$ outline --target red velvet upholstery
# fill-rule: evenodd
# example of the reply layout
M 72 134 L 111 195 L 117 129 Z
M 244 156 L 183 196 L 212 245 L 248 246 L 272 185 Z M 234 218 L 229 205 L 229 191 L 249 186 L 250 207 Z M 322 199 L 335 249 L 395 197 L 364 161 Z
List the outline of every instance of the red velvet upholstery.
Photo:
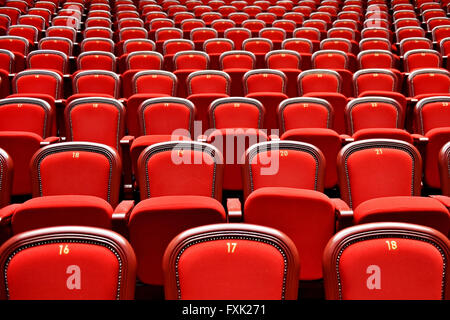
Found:
M 297 141 L 311 144 L 318 148 L 323 154 L 326 160 L 325 177 L 324 188 L 334 188 L 337 184 L 337 179 L 336 160 L 338 152 L 341 150 L 342 144 L 342 139 L 336 131 L 326 128 L 304 128 L 291 129 L 281 135 L 281 140 Z
M 241 171 L 243 163 L 245 150 L 251 145 L 268 140 L 267 134 L 261 130 L 264 117 L 264 108 L 258 100 L 240 97 L 229 97 L 215 100 L 210 106 L 209 110 L 210 126 L 216 130 L 208 130 L 207 142 L 215 146 L 222 153 L 225 162 L 224 173 L 223 188 L 227 190 L 242 190 L 242 180 Z
M 440 182 L 438 164 L 438 156 L 441 149 L 450 139 L 450 127 L 439 127 L 441 128 L 430 129 L 424 136 L 429 139 L 425 147 L 424 166 L 424 181 L 427 186 L 434 188 L 440 188 Z
M 450 254 L 450 243 L 446 236 L 431 228 L 417 225 L 391 222 L 392 223 L 370 223 L 344 229 L 333 237 L 326 247 L 323 260 L 324 266 L 324 278 L 326 299 L 333 300 L 436 300 L 443 299 L 448 300 L 450 296 L 450 280 L 445 266 Z
M 177 96 L 179 97 L 186 98 L 188 94 L 187 83 L 187 79 L 190 74 L 195 71 L 202 70 L 207 70 L 209 67 L 209 56 L 205 52 L 201 51 L 180 51 L 175 54 L 173 58 L 174 68 L 175 69 L 174 73 L 178 80 Z
M 255 69 L 244 74 L 243 79 L 243 83 L 246 97 L 257 99 L 263 104 L 265 109 L 264 128 L 267 129 L 278 129 L 277 112 L 277 108 L 280 102 L 288 98 L 286 92 L 287 78 L 282 71 L 270 69 Z
M 294 141 L 273 141 L 256 144 L 247 149 L 245 156 L 245 162 L 243 170 L 243 176 L 244 198 L 247 198 L 251 192 L 263 187 L 285 187 L 323 191 L 324 185 L 324 181 L 325 161 L 322 152 L 312 145 Z
M 351 137 L 356 141 L 364 140 L 369 139 L 391 139 L 404 141 L 410 144 L 414 144 L 414 140 L 412 135 L 404 129 L 392 128 L 369 128 L 365 129 L 361 129 L 355 132 Z
M 29 53 L 27 57 L 27 69 L 42 69 L 54 71 L 58 72 L 62 74 L 67 74 L 69 70 L 68 69 L 68 59 L 67 55 L 59 51 L 51 50 L 36 50 Z
M 254 224 L 267 226 L 281 231 L 289 236 L 299 250 L 299 256 L 301 263 L 300 280 L 316 280 L 322 278 L 322 259 L 323 251 L 328 241 L 334 233 L 335 227 L 335 209 L 334 205 L 327 196 L 320 192 L 312 190 L 277 187 L 267 187 L 254 190 L 245 201 L 244 216 L 244 222 Z
M 351 100 L 347 105 L 346 110 L 347 129 L 349 129 L 348 133 L 352 135 L 359 130 L 370 128 L 404 128 L 403 120 L 404 118 L 402 107 L 396 102 L 398 101 L 389 98 L 381 97 L 362 97 Z
M 163 285 L 164 283 L 161 265 L 164 251 L 171 240 L 181 232 L 202 225 L 226 222 L 226 214 L 221 203 L 214 199 L 206 196 L 198 196 L 178 195 L 176 196 L 162 196 L 154 197 L 139 202 L 133 210 L 128 220 L 129 239 L 136 253 L 139 262 L 137 273 L 139 280 L 147 284 L 158 285 Z
M 74 225 L 95 227 L 107 229 L 111 229 L 111 222 L 113 209 L 109 203 L 98 197 L 82 195 L 60 195 L 58 196 L 50 196 L 33 198 L 23 203 L 11 213 L 12 215 L 11 226 L 14 234 L 46 227 L 66 225 Z
M 298 93 L 297 82 L 297 78 L 301 71 L 300 69 L 302 65 L 302 57 L 298 52 L 290 50 L 282 49 L 284 50 L 273 50 L 265 55 L 265 64 L 268 68 L 282 71 L 286 75 L 287 79 L 287 83 L 286 92 L 289 97 L 296 97 Z
M 414 114 L 416 125 L 416 132 L 422 135 L 424 135 L 432 129 L 443 127 L 450 127 L 450 112 L 448 106 L 450 102 L 450 96 L 433 96 L 435 97 L 425 98 L 419 101 L 416 105 L 414 110 Z
M 196 111 L 195 119 L 202 122 L 202 132 L 206 131 L 210 126 L 208 114 L 208 107 L 214 100 L 230 96 L 231 83 L 231 79 L 228 74 L 222 71 L 210 70 L 204 70 L 202 71 L 197 71 L 193 72 L 188 76 L 187 81 L 188 99 L 195 105 Z
M 426 68 L 442 68 L 442 58 L 439 52 L 429 49 L 413 49 L 415 50 L 410 50 L 404 54 L 403 60 L 404 62 L 404 68 L 405 72 L 410 72 L 414 70 Z
M 391 196 L 419 196 L 421 191 L 421 183 L 422 161 L 419 153 L 415 147 L 405 142 L 399 140 L 379 139 L 369 139 L 348 144 L 339 152 L 337 161 L 338 167 L 338 177 L 341 197 L 353 209 L 358 207 L 362 202 L 375 198 Z
M 29 164 L 32 156 L 40 147 L 40 143 L 52 133 L 56 131 L 54 111 L 48 103 L 40 99 L 21 97 L 2 99 L 0 102 L 0 148 L 3 148 L 9 155 L 13 161 L 15 170 L 13 177 L 12 195 L 31 194 L 31 184 L 29 168 Z
M 195 109 L 194 104 L 187 100 L 182 98 L 168 97 L 162 97 L 145 100 L 141 103 L 137 112 L 140 129 L 140 135 L 166 135 L 177 134 L 176 130 L 183 130 L 188 134 L 193 131 Z
M 62 94 L 62 77 L 58 72 L 47 70 L 43 70 L 33 69 L 31 70 L 26 70 L 18 73 L 14 76 L 12 84 L 13 93 L 20 94 L 45 94 L 57 99 L 61 98 Z
M 329 128 L 333 127 L 333 115 L 334 117 L 333 107 L 325 100 L 317 98 L 301 97 L 284 100 L 279 106 L 278 111 L 279 126 L 282 134 L 292 129 L 301 128 Z
M 227 73 L 231 79 L 231 96 L 244 96 L 244 91 L 242 79 L 245 73 L 251 70 L 253 70 L 256 65 L 256 58 L 254 54 L 248 51 L 233 50 L 222 53 L 219 58 L 219 63 L 220 69 Z
M 400 196 L 398 197 L 389 197 L 377 198 L 365 201 L 354 210 L 354 223 L 359 224 L 373 222 L 403 222 L 424 225 L 439 231 L 445 235 L 449 235 L 450 227 L 450 214 L 447 208 L 437 200 L 429 197 L 411 196 Z
M 6 206 L 10 201 L 10 195 L 11 195 L 13 171 L 14 167 L 13 162 L 10 156 L 2 149 L 0 149 L 0 208 Z
M 323 99 L 329 102 L 329 104 L 333 106 L 334 116 L 334 120 L 333 129 L 340 134 L 347 133 L 344 115 L 345 108 L 347 104 L 347 97 L 342 94 L 342 77 L 338 72 L 327 69 L 313 69 L 311 70 L 303 71 L 298 78 L 298 84 L 299 96 L 314 97 Z
M 230 128 L 261 128 L 263 123 L 264 115 L 265 111 L 263 105 L 258 100 L 249 98 L 239 97 L 230 97 L 215 100 L 209 107 L 209 123 L 211 124 L 211 128 L 219 129 Z
M 139 135 L 139 124 L 137 112 L 141 103 L 148 99 L 158 97 L 176 96 L 177 86 L 178 81 L 176 77 L 173 73 L 161 70 L 144 70 L 136 73 L 133 78 L 132 85 L 132 91 L 128 93 L 130 94 L 127 104 L 127 126 L 129 134 L 135 136 Z
M 67 133 L 67 139 L 70 141 L 87 141 L 105 144 L 119 151 L 120 139 L 124 136 L 125 130 L 125 108 L 119 101 L 109 98 L 93 97 L 91 98 L 83 98 L 72 100 L 65 110 L 65 126 Z
M 39 49 L 42 50 L 58 50 L 64 53 L 68 56 L 71 56 L 73 51 L 73 42 L 67 38 L 61 37 L 48 37 L 41 39 L 39 42 Z
M 246 224 L 218 224 L 214 225 L 195 228 L 182 233 L 172 240 L 165 252 L 163 263 L 165 283 L 165 298 L 172 300 L 178 299 L 197 300 L 207 299 L 214 300 L 295 300 L 297 296 L 299 267 L 299 260 L 297 251 L 292 241 L 281 232 L 271 228 Z M 252 260 L 252 264 L 247 263 Z
M 107 201 L 115 208 L 118 202 L 121 173 L 121 161 L 116 151 L 106 145 L 84 142 L 68 142 L 51 145 L 42 148 L 34 155 L 31 161 L 32 189 L 33 197 L 38 197 L 56 195 L 89 195 L 99 197 Z
M 121 236 L 113 232 L 98 228 L 80 227 L 52 227 L 26 232 L 15 236 L 2 245 L 0 249 L 0 264 L 3 275 L 0 284 L 1 298 L 12 300 L 97 300 L 133 299 L 134 295 L 136 271 L 136 257 L 130 244 Z
M 103 96 L 107 95 L 113 98 L 118 98 L 120 90 L 120 79 L 118 75 L 110 71 L 104 70 L 84 70 L 76 73 L 73 77 L 72 85 L 74 94 L 71 98 L 72 100 L 79 97 L 83 95 L 91 97 L 95 94 L 96 95 L 100 94 Z
M 446 95 L 449 93 L 450 87 L 450 74 L 448 71 L 441 69 L 419 69 L 410 73 L 407 79 L 408 81 L 408 85 L 409 95 L 418 99 L 429 96 Z

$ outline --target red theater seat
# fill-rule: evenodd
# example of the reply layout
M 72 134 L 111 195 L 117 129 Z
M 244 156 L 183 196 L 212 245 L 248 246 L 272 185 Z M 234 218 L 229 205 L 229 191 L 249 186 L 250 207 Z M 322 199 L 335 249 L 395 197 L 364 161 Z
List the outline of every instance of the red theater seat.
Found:
M 68 58 L 66 54 L 62 52 L 53 50 L 34 50 L 28 54 L 26 61 L 27 67 L 29 69 L 44 69 L 58 72 L 62 74 L 66 74 L 69 73 L 69 62 Z
M 348 99 L 342 93 L 341 89 L 342 78 L 338 72 L 327 69 L 312 69 L 301 72 L 298 78 L 298 84 L 299 96 L 314 97 L 326 100 L 333 106 L 334 116 L 334 123 L 332 128 L 339 134 L 343 134 L 347 133 L 344 115 Z
M 145 149 L 139 158 L 138 167 L 141 200 L 132 212 L 128 219 L 129 239 L 135 250 L 139 262 L 137 274 L 140 281 L 147 284 L 164 285 L 163 273 L 161 265 L 164 252 L 170 240 L 183 231 L 201 225 L 227 222 L 227 216 L 223 207 L 220 202 L 222 194 L 222 157 L 215 147 L 203 143 L 182 141 L 173 141 L 155 144 Z M 152 247 L 147 245 L 153 243 Z
M 365 201 L 375 198 L 397 196 L 420 196 L 421 186 L 422 160 L 419 153 L 416 148 L 408 143 L 399 140 L 379 139 L 369 139 L 351 143 L 342 148 L 337 158 L 339 186 L 341 193 L 341 198 L 352 208 L 356 208 Z
M 327 300 L 448 300 L 450 295 L 450 280 L 446 273 L 442 271 L 450 254 L 450 243 L 446 236 L 431 228 L 411 224 L 399 223 L 371 223 L 353 227 L 343 230 L 334 236 L 328 244 L 324 254 L 324 273 L 325 295 Z
M 326 160 L 325 183 L 325 188 L 333 188 L 337 183 L 337 178 L 336 161 L 337 155 L 342 145 L 342 139 L 337 132 L 333 130 L 333 121 L 334 113 L 333 108 L 326 100 L 312 97 L 299 97 L 284 100 L 278 107 L 278 115 L 281 140 L 291 140 L 309 143 L 315 146 L 322 151 Z
M 297 250 L 292 241 L 283 233 L 274 229 L 260 226 L 245 224 L 216 224 L 218 225 L 200 227 L 183 232 L 171 241 L 165 253 L 163 262 L 166 300 L 195 300 L 199 299 L 224 300 L 230 299 L 239 300 L 297 300 L 299 261 Z M 249 260 L 253 261 L 251 265 L 247 264 Z
M 209 106 L 214 100 L 230 96 L 231 78 L 226 72 L 213 70 L 202 70 L 190 73 L 186 80 L 188 93 L 187 99 L 191 101 L 196 106 L 196 111 L 195 120 L 201 121 L 202 128 L 201 129 L 202 133 L 210 128 L 208 109 Z
M 264 128 L 272 130 L 274 129 L 278 129 L 277 112 L 277 108 L 280 102 L 288 98 L 286 92 L 287 79 L 285 75 L 282 71 L 271 69 L 254 69 L 245 73 L 243 77 L 243 81 L 246 97 L 257 99 L 262 103 L 265 109 L 265 117 Z
M 414 114 L 416 125 L 416 132 L 426 138 L 426 144 L 424 152 L 424 181 L 427 186 L 433 188 L 440 188 L 440 184 L 438 164 L 438 156 L 441 149 L 450 139 L 450 123 L 449 112 L 447 107 L 450 101 L 450 97 L 437 95 L 437 96 L 421 99 L 415 106 Z
M 53 141 L 54 137 L 50 137 L 52 131 L 56 132 L 55 119 L 55 110 L 45 101 L 40 99 L 21 97 L 4 99 L 0 100 L 0 147 L 4 149 L 9 155 L 13 161 L 15 169 L 15 173 L 12 179 L 12 195 L 31 194 L 31 181 L 29 169 L 29 163 L 34 153 L 40 148 L 42 143 Z
M 125 107 L 118 100 L 102 97 L 88 97 L 73 100 L 68 104 L 65 110 L 65 120 L 66 136 L 68 141 L 85 141 L 105 144 L 120 152 L 120 139 L 124 136 L 125 130 Z
M 221 54 L 219 58 L 219 69 L 225 72 L 230 75 L 231 81 L 231 96 L 244 96 L 244 91 L 242 79 L 245 73 L 255 68 L 256 63 L 256 59 L 255 55 L 251 52 L 247 51 L 235 50 L 227 51 Z
M 161 70 L 143 70 L 145 71 L 140 71 L 135 74 L 132 81 L 132 92 L 127 102 L 127 126 L 129 135 L 137 136 L 139 131 L 139 127 L 137 119 L 137 111 L 141 103 L 146 100 L 152 98 L 159 97 L 176 96 L 178 82 L 177 78 L 173 73 Z
M 264 108 L 258 100 L 240 97 L 232 97 L 218 99 L 212 102 L 209 108 L 209 115 L 211 128 L 208 132 L 207 142 L 215 146 L 222 154 L 224 158 L 224 170 L 223 189 L 228 190 L 242 190 L 242 173 L 243 157 L 246 149 L 252 145 L 264 141 L 268 140 L 267 134 L 261 130 L 264 120 Z
M 126 239 L 116 233 L 99 228 L 77 227 L 54 227 L 30 231 L 15 236 L 7 241 L 0 249 L 0 266 L 5 275 L 2 279 L 0 284 L 1 298 L 11 300 L 133 300 L 134 296 L 136 274 L 136 259 L 133 249 Z M 33 265 L 33 272 L 29 272 L 29 265 Z

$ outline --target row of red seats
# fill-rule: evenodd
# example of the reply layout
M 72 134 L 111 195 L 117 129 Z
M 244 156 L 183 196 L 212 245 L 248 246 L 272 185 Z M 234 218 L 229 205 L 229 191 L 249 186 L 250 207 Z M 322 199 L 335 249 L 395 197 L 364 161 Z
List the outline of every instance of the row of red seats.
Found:
M 354 280 L 364 287 L 352 292 L 342 291 L 342 281 L 348 277 L 327 270 L 337 270 L 336 261 L 322 258 L 337 251 L 325 248 L 328 242 L 336 243 L 344 233 L 361 232 L 365 242 L 373 239 L 366 234 L 383 227 L 382 235 L 388 234 L 388 251 L 394 251 L 404 244 L 393 230 L 398 227 L 403 235 L 425 236 L 433 245 L 419 252 L 427 257 L 446 250 L 450 227 L 449 198 L 444 196 L 421 197 L 423 179 L 428 186 L 427 165 L 438 165 L 438 151 L 449 139 L 447 110 L 449 88 L 447 71 L 435 68 L 413 71 L 423 79 L 411 81 L 418 89 L 409 98 L 417 99 L 415 123 L 409 130 L 426 136 L 413 136 L 402 130 L 408 113 L 398 100 L 371 96 L 350 101 L 339 91 L 340 73 L 332 70 L 311 70 L 299 75 L 300 88 L 312 87 L 313 96 L 343 98 L 346 113 L 330 100 L 301 97 L 287 101 L 284 87 L 288 81 L 285 73 L 275 70 L 239 70 L 244 76 L 246 97 L 217 99 L 224 85 L 227 91 L 231 77 L 221 73 L 199 73 L 199 78 L 191 77 L 192 87 L 199 86 L 196 101 L 168 97 L 139 101 L 136 116 L 124 115 L 124 106 L 120 101 L 104 97 L 76 96 L 66 106 L 66 125 L 68 140 L 103 140 L 105 132 L 112 137 L 112 148 L 102 144 L 82 142 L 56 143 L 46 147 L 37 146 L 22 168 L 31 167 L 33 199 L 7 206 L 0 211 L 3 232 L 27 238 L 25 231 L 55 225 L 84 225 L 117 230 L 129 240 L 137 260 L 137 278 L 145 284 L 165 285 L 168 298 L 205 297 L 200 294 L 190 296 L 175 285 L 187 279 L 185 288 L 202 290 L 198 275 L 208 274 L 180 256 L 199 245 L 197 230 L 191 230 L 170 245 L 171 238 L 189 228 L 212 223 L 239 222 L 237 226 L 203 227 L 201 235 L 210 227 L 227 258 L 246 243 L 229 240 L 228 228 L 236 228 L 241 239 L 248 230 L 259 243 L 267 243 L 267 235 L 278 238 L 275 253 L 282 251 L 283 259 L 264 249 L 265 262 L 290 261 L 276 271 L 264 274 L 265 282 L 279 286 L 280 271 L 283 270 L 283 283 L 289 278 L 289 289 L 281 292 L 281 298 L 295 299 L 298 280 L 316 280 L 324 278 L 329 298 L 374 297 L 369 290 L 378 289 L 376 280 L 365 288 L 366 278 Z M 42 96 L 43 78 L 54 81 L 51 93 L 60 89 L 51 71 L 38 74 L 28 70 L 14 79 L 13 84 L 23 80 L 25 92 L 14 91 L 20 98 L 14 101 L 5 98 L 5 127 L 31 125 L 21 132 L 2 131 L 13 148 L 23 147 L 25 143 L 12 143 L 15 137 L 37 130 L 39 139 L 56 117 L 51 115 L 56 97 Z M 249 126 L 256 137 L 265 136 L 258 129 L 281 127 L 285 136 L 264 137 L 268 142 L 244 141 L 245 161 L 241 167 L 228 162 L 229 150 L 214 147 L 221 136 L 249 138 Z M 391 287 L 382 297 L 392 298 L 401 296 L 447 298 L 441 289 L 442 272 L 432 272 L 433 279 L 420 280 L 420 286 L 406 288 L 394 275 L 389 278 L 401 293 L 395 294 Z M 134 165 L 123 166 L 127 161 L 124 149 L 120 150 L 118 140 L 132 147 L 130 138 L 123 138 L 123 122 L 139 120 L 143 141 Z M 209 143 L 166 140 L 198 138 L 192 131 L 192 122 L 202 108 L 204 119 L 217 131 L 201 139 Z M 337 249 L 342 263 L 370 263 L 363 272 L 364 276 L 386 266 L 387 260 L 359 259 L 358 246 L 347 258 L 342 248 Z M 131 179 L 121 181 L 123 169 L 134 172 L 140 200 L 135 207 L 133 201 L 121 201 L 121 186 L 134 183 Z M 394 92 L 392 85 L 398 78 L 378 70 L 368 74 L 368 83 L 379 77 L 386 79 L 372 88 L 384 95 Z M 214 283 L 223 268 L 221 256 L 209 259 L 203 250 L 196 257 L 213 272 L 206 283 Z M 223 207 L 222 190 L 237 183 L 244 192 L 242 205 L 237 199 L 227 199 L 227 210 Z M 334 168 L 341 198 L 329 198 L 323 191 Z M 345 127 L 344 113 L 352 136 L 340 136 L 334 130 L 334 113 L 342 115 L 339 123 Z M 404 221 L 428 226 L 440 232 L 416 226 L 390 225 L 367 226 L 370 221 Z M 52 240 L 53 247 L 62 255 L 72 251 L 72 244 Z M 185 278 L 178 268 L 180 262 L 187 261 L 186 268 L 197 269 L 197 276 Z M 33 127 L 37 122 L 23 122 L 25 110 L 40 118 L 39 129 Z M 429 149 L 423 155 L 411 144 L 423 142 L 427 137 Z M 444 161 L 441 165 L 443 193 L 449 177 Z M 237 297 L 234 289 L 218 292 L 217 298 Z M 92 87 L 105 72 L 90 70 Z M 338 138 L 336 153 L 330 157 L 334 144 L 325 138 L 331 135 Z M 260 290 L 240 290 L 244 295 L 274 288 L 268 284 Z M 66 272 L 75 274 L 70 289 L 76 289 L 77 268 Z M 364 129 L 372 128 L 362 140 L 354 139 Z M 435 259 L 436 270 L 441 270 L 445 260 Z M 383 239 L 376 243 L 378 250 L 387 250 Z M 148 79 L 165 74 L 148 70 Z M 319 138 L 309 145 L 307 139 L 318 133 Z M 240 284 L 256 278 L 237 277 Z M 442 160 L 448 153 L 448 143 L 441 152 Z M 184 129 L 179 136 L 173 136 L 173 129 Z M 164 258 L 167 274 L 166 280 L 161 265 Z M 239 263 L 232 272 L 245 271 Z M 355 229 L 346 228 L 353 224 L 366 224 Z M 58 138 L 48 138 L 44 143 L 58 142 Z M 195 243 L 184 242 L 191 234 Z M 410 272 L 424 269 L 416 264 Z M 406 246 L 417 247 L 417 243 L 406 242 Z M 430 290 L 424 290 L 423 281 L 428 283 Z M 278 230 L 264 230 L 261 224 Z M 120 297 L 117 290 L 108 296 Z M 187 245 L 178 251 L 180 241 Z M 248 257 L 242 257 L 242 263 L 248 263 Z M 432 133 L 439 137 L 432 143 Z M 33 81 L 26 83 L 27 73 Z M 31 96 L 47 100 L 32 100 Z
M 194 93 L 187 99 L 159 96 L 150 99 L 146 93 L 132 97 L 137 100 L 136 109 L 125 108 L 120 101 L 105 97 L 79 97 L 68 104 L 63 115 L 59 113 L 45 100 L 18 95 L 0 101 L 0 127 L 1 147 L 7 150 L 18 165 L 13 194 L 18 195 L 31 193 L 28 169 L 28 164 L 33 154 L 44 144 L 57 142 L 62 138 L 69 141 L 88 141 L 107 145 L 122 153 L 125 179 L 124 184 L 130 192 L 136 188 L 131 186 L 133 173 L 137 167 L 137 159 L 144 148 L 155 143 L 177 139 L 200 139 L 219 146 L 221 153 L 230 153 L 237 165 L 240 156 L 250 143 L 268 140 L 276 134 L 283 140 L 295 140 L 311 143 L 320 149 L 327 159 L 326 188 L 333 188 L 337 185 L 336 158 L 339 151 L 349 142 L 373 138 L 387 138 L 401 140 L 417 146 L 425 159 L 424 178 L 427 187 L 440 188 L 437 161 L 438 152 L 448 139 L 449 131 L 448 105 L 450 96 L 433 96 L 422 99 L 417 103 L 414 113 L 414 131 L 410 133 L 404 129 L 405 111 L 395 99 L 381 97 L 384 91 L 378 91 L 379 97 L 370 94 L 348 101 L 344 99 L 344 107 L 337 111 L 328 100 L 340 98 L 338 94 L 327 93 L 315 94 L 289 99 L 268 93 L 256 93 L 241 97 L 229 97 L 223 94 Z M 224 188 L 228 190 L 242 190 L 239 166 L 235 167 L 236 173 L 227 176 Z M 243 146 L 218 145 L 225 137 L 242 137 Z M 268 109 L 265 101 L 270 98 L 278 101 L 274 108 Z M 59 124 L 60 138 L 56 135 L 58 115 L 64 118 Z M 245 148 L 238 152 L 233 150 L 238 147 Z M 267 128 L 280 130 L 267 132 Z M 194 127 L 194 119 L 200 119 Z M 338 128 L 349 128 L 339 132 Z M 322 82 L 324 78 L 315 78 Z M 205 77 L 206 82 L 212 80 Z
M 227 213 L 221 205 L 221 182 L 224 173 L 221 153 L 211 145 L 195 142 L 169 142 L 151 145 L 139 157 L 139 179 L 141 186 L 141 201 L 134 208 L 132 202 L 123 202 L 118 205 L 118 185 L 120 181 L 120 159 L 113 150 L 98 144 L 75 142 L 61 143 L 42 148 L 34 157 L 32 163 L 34 198 L 22 204 L 14 204 L 1 209 L 2 229 L 11 228 L 12 234 L 23 237 L 26 231 L 52 226 L 75 224 L 117 230 L 128 238 L 136 255 L 138 279 L 144 283 L 169 286 L 169 282 L 164 280 L 161 265 L 164 253 L 171 240 L 180 232 L 201 225 L 230 222 L 245 223 L 235 228 L 245 228 L 247 223 L 274 228 L 286 234 L 297 249 L 301 264 L 298 280 L 322 279 L 322 259 L 327 244 L 336 232 L 343 230 L 337 238 L 354 230 L 347 227 L 353 224 L 364 224 L 360 229 L 368 228 L 367 222 L 399 221 L 428 226 L 442 233 L 439 237 L 445 239 L 450 230 L 449 196 L 420 197 L 421 156 L 411 144 L 395 140 L 373 139 L 352 143 L 346 146 L 338 156 L 342 199 L 332 199 L 323 194 L 325 161 L 321 151 L 309 144 L 291 141 L 278 141 L 255 144 L 246 151 L 244 187 L 244 206 L 242 214 L 237 199 L 228 199 Z M 446 169 L 449 163 L 450 144 L 441 152 Z M 7 155 L 3 153 L 2 164 L 11 165 Z M 415 289 L 411 294 L 424 294 L 424 290 Z M 397 295 L 389 290 L 386 294 L 391 297 Z M 42 229 L 31 234 L 45 233 Z M 450 176 L 447 171 L 447 182 Z
M 299 289 L 297 277 L 302 268 L 297 248 L 290 238 L 276 229 L 249 224 L 214 224 L 209 226 L 193 228 L 181 233 L 170 242 L 164 254 L 165 298 L 172 300 L 295 300 L 302 297 L 303 290 Z M 75 299 L 130 300 L 135 298 L 136 258 L 133 249 L 125 239 L 117 234 L 103 229 L 83 227 L 53 227 L 23 233 L 12 238 L 0 248 L 0 269 L 7 271 L 7 276 L 0 279 L 0 297 L 4 299 L 19 300 Z M 450 256 L 450 241 L 434 229 L 407 223 L 371 223 L 349 228 L 337 234 L 329 241 L 324 254 L 325 297 L 329 300 L 389 300 L 449 300 L 449 293 L 447 289 L 450 284 L 447 275 L 442 272 Z M 61 258 L 69 255 L 77 264 L 68 265 L 69 260 Z M 33 265 L 33 273 L 29 272 L 29 264 Z

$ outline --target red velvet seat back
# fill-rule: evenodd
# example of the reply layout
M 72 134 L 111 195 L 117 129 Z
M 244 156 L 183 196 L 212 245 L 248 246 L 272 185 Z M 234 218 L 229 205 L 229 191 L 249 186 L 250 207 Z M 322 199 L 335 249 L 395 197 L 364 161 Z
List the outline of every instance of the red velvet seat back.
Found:
M 176 130 L 184 130 L 190 137 L 190 133 L 193 129 L 195 109 L 194 105 L 185 99 L 172 97 L 168 97 L 166 98 L 155 98 L 144 101 L 140 106 L 138 110 L 138 116 L 140 125 L 141 135 L 167 135 L 176 134 Z
M 245 224 L 216 224 L 218 225 L 201 227 L 189 230 L 177 236 L 169 245 L 165 253 L 163 263 L 165 278 L 165 292 L 166 298 L 171 300 L 180 299 L 194 300 L 199 299 L 224 300 L 230 299 L 237 300 L 289 300 L 297 298 L 299 264 L 297 250 L 291 240 L 282 233 L 270 228 Z
M 105 144 L 119 151 L 120 139 L 124 136 L 125 130 L 125 108 L 119 101 L 108 98 L 82 98 L 73 100 L 66 108 L 65 112 L 65 116 L 67 135 L 69 141 L 87 141 Z
M 114 98 L 118 97 L 120 89 L 120 79 L 117 74 L 110 71 L 104 70 L 84 70 L 77 73 L 73 78 L 73 92 L 80 94 L 101 94 L 108 95 Z
M 336 72 L 331 70 L 323 69 L 320 70 L 316 69 L 312 70 L 304 71 L 299 75 L 298 80 L 299 95 L 303 95 L 309 93 L 330 92 L 339 93 L 341 90 L 341 85 L 342 79 L 340 75 Z
M 21 97 L 19 98 L 9 98 L 0 100 L 0 131 L 22 131 L 31 132 L 39 135 L 43 138 L 49 137 L 53 123 L 54 112 L 48 103 L 40 99 Z
M 150 70 L 146 70 L 137 73 L 133 79 L 133 92 L 136 93 L 151 93 L 151 94 L 155 93 L 167 95 L 174 96 L 176 91 L 177 85 L 177 80 L 176 76 L 172 73 L 165 71 L 156 70 L 154 71 Z
M 0 249 L 0 265 L 4 276 L 0 282 L 1 294 L 2 299 L 17 300 L 101 300 L 134 299 L 136 260 L 132 247 L 123 237 L 113 232 L 98 228 L 78 227 L 55 227 L 40 229 L 19 234 L 8 240 Z
M 291 98 L 281 103 L 278 109 L 278 115 L 281 133 L 283 133 L 289 130 L 299 128 L 330 128 L 333 124 L 333 107 L 325 100 L 317 98 L 301 97 L 299 98 Z
M 60 99 L 62 92 L 62 76 L 58 73 L 53 71 L 45 70 L 26 70 L 16 74 L 13 80 L 12 84 L 14 93 L 23 94 L 45 94 L 50 96 L 56 99 Z
M 52 195 L 89 195 L 99 197 L 107 201 L 114 207 L 118 202 L 121 172 L 121 162 L 117 152 L 113 149 L 105 145 L 85 142 L 67 142 L 52 145 L 42 148 L 36 153 L 31 161 L 31 171 L 32 179 L 33 197 Z
M 415 119 L 416 123 L 417 132 L 424 135 L 429 131 L 436 128 L 445 127 L 450 127 L 450 111 L 448 107 L 450 102 L 450 97 L 442 96 L 437 96 L 435 97 L 425 98 L 421 100 L 416 104 L 414 112 Z
M 450 169 L 449 171 L 450 165 L 450 143 L 446 143 L 441 149 L 438 156 L 441 188 L 443 195 L 450 196 Z
M 190 95 L 201 94 L 205 94 L 209 93 L 214 94 L 220 93 L 229 95 L 230 91 L 231 81 L 230 77 L 224 72 L 212 70 L 206 71 L 200 71 L 194 72 L 189 75 L 187 79 L 188 93 Z
M 445 95 L 450 92 L 450 73 L 442 69 L 419 69 L 419 70 L 412 71 L 408 77 L 409 95 L 412 97 L 424 94 L 430 94 L 437 95 L 441 94 Z
M 78 70 L 105 70 L 115 72 L 116 70 L 116 59 L 114 55 L 110 52 L 98 51 L 87 51 L 89 52 L 84 52 L 80 54 L 77 58 L 77 66 Z
M 138 160 L 139 187 L 140 191 L 141 199 L 153 197 L 173 195 L 196 195 L 210 197 L 220 200 L 222 195 L 221 193 L 223 162 L 222 155 L 213 147 L 202 143 L 194 142 L 178 141 L 155 144 L 145 149 L 141 154 Z
M 421 185 L 422 160 L 419 153 L 415 147 L 407 143 L 398 140 L 378 139 L 370 139 L 356 142 L 346 145 L 339 153 L 337 162 L 338 166 L 338 174 L 341 197 L 351 208 L 355 208 L 361 203 L 370 199 L 389 196 L 407 196 L 420 195 Z
M 403 128 L 403 115 L 401 106 L 393 99 L 381 97 L 365 97 L 361 98 L 357 98 L 352 100 L 347 104 L 346 111 L 347 126 L 349 130 L 349 133 L 353 135 L 358 130 L 370 128 Z
M 393 92 L 397 91 L 397 79 L 394 73 L 389 70 L 385 69 L 365 69 L 359 71 L 355 73 L 353 79 L 355 94 L 357 96 L 366 91 L 384 91 Z
M 285 93 L 286 89 L 286 77 L 281 71 L 269 69 L 261 69 L 257 70 L 253 70 L 246 73 L 243 78 L 245 89 L 246 94 L 259 93 L 265 92 L 276 93 Z
M 265 187 L 285 187 L 306 189 L 322 191 L 323 189 L 324 169 L 325 171 L 324 158 L 322 152 L 312 145 L 304 143 L 292 141 L 275 141 L 271 142 L 265 142 L 254 145 L 247 150 L 245 156 L 245 162 L 243 170 L 244 197 L 246 198 L 252 191 Z
M 231 97 L 229 98 L 216 99 L 210 106 L 209 109 L 210 122 L 211 128 L 221 129 L 228 128 L 262 128 L 264 113 L 264 108 L 261 103 L 257 100 L 249 98 L 237 97 Z
M 68 57 L 63 53 L 59 51 L 51 50 L 35 50 L 28 55 L 27 60 L 27 69 L 45 69 L 59 72 L 65 75 L 68 71 Z
M 207 70 L 209 63 L 209 58 L 206 53 L 202 52 L 192 51 L 180 51 L 173 57 L 174 65 L 176 70 Z
M 321 51 L 316 51 L 313 55 L 311 60 L 313 68 L 322 69 L 348 69 L 348 58 L 345 52 L 340 51 L 336 50 L 319 50 Z
M 411 224 L 390 222 L 392 223 L 370 223 L 348 228 L 335 235 L 328 244 L 324 254 L 324 278 L 326 299 L 333 300 L 446 300 L 450 298 L 450 280 L 446 267 L 450 252 L 450 243 L 446 236 L 431 228 Z
M 151 52 L 143 51 L 136 51 L 127 55 L 126 62 L 126 66 L 127 70 L 137 69 L 146 70 L 158 70 L 162 69 L 163 63 L 163 56 L 157 52 L 149 51 Z

